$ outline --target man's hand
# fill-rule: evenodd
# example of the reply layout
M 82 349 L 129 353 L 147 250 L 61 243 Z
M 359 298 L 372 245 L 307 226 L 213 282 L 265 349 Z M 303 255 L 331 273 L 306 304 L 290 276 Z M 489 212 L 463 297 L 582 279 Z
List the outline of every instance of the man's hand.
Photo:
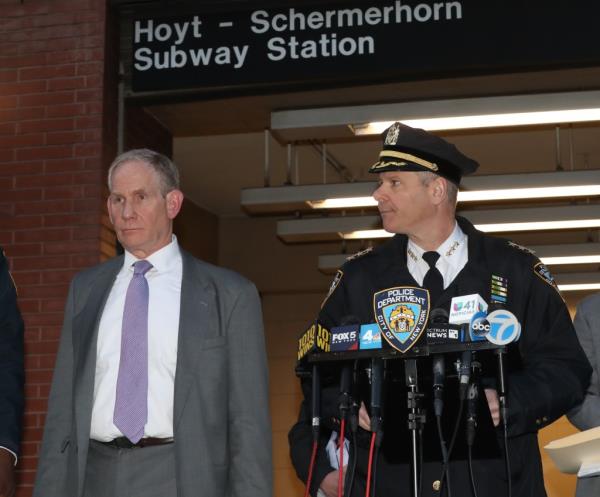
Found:
M 500 421 L 499 398 L 496 389 L 485 389 L 484 390 L 494 425 L 496 427 L 499 425 Z
M 325 493 L 326 497 L 337 497 L 338 493 L 339 470 L 335 470 L 326 475 L 322 481 L 320 486 L 320 490 Z M 344 466 L 343 471 L 343 479 L 345 480 L 347 466 Z
M 15 493 L 15 479 L 14 466 L 15 460 L 13 455 L 5 449 L 0 448 L 0 497 L 14 497 Z
M 365 430 L 368 431 L 372 430 L 371 429 L 371 425 L 370 418 L 369 416 L 365 405 L 362 401 L 361 404 L 358 415 L 359 421 L 359 426 Z

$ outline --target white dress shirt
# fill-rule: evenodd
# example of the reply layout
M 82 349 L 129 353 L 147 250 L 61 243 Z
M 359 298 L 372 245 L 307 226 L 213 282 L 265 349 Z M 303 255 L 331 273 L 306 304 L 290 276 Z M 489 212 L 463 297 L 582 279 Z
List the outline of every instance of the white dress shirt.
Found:
M 468 260 L 468 238 L 456 222 L 454 229 L 450 236 L 435 250 L 441 255 L 436 263 L 436 267 L 443 276 L 444 289 L 447 288 L 466 264 Z M 410 273 L 418 284 L 422 286 L 425 275 L 429 269 L 429 265 L 422 257 L 425 250 L 409 239 L 407 245 L 407 266 Z
M 182 274 L 182 259 L 176 237 L 173 235 L 171 243 L 146 258 L 153 266 L 145 275 L 149 285 L 148 329 L 148 420 L 145 426 L 145 437 L 169 438 L 173 436 L 173 413 L 174 383 L 176 368 Z M 98 335 L 93 408 L 92 413 L 90 438 L 101 441 L 108 441 L 123 436 L 113 422 L 116 393 L 116 386 L 120 360 L 121 331 L 126 292 L 133 275 L 133 265 L 138 259 L 126 250 L 123 266 L 116 278 L 107 300 L 100 322 Z

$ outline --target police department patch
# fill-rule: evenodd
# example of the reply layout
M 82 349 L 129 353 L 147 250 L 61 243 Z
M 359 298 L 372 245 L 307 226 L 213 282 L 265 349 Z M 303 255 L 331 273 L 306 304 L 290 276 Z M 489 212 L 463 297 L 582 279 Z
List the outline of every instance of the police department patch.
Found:
M 342 271 L 338 269 L 335 276 L 330 285 L 330 287 L 326 296 L 321 305 L 321 309 L 324 306 L 328 299 L 333 293 L 341 281 L 342 278 L 344 274 L 343 271 Z
M 403 353 L 407 352 L 417 341 L 425 329 L 429 313 L 429 293 L 425 289 L 413 287 L 396 287 L 380 291 L 374 294 L 374 314 L 378 325 L 386 341 L 395 349 Z
M 536 275 L 542 279 L 545 282 L 553 287 L 558 291 L 559 291 L 558 287 L 554 279 L 549 270 L 542 262 L 538 262 L 533 268 Z

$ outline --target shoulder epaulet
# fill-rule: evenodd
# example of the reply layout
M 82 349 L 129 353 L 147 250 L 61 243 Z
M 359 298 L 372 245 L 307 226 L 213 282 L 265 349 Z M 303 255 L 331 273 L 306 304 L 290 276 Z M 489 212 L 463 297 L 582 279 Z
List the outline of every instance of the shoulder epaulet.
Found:
M 356 253 L 346 258 L 346 261 L 351 261 L 361 257 L 369 253 L 373 250 L 373 247 L 369 247 Z
M 511 241 L 508 241 L 508 246 L 519 250 L 530 255 L 535 255 L 535 251 L 532 250 L 527 247 L 523 246 Z

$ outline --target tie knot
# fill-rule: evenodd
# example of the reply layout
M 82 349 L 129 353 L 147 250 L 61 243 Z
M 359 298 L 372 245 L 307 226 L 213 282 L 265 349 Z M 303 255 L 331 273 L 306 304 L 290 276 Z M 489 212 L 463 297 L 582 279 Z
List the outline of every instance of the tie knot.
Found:
M 146 260 L 141 260 L 134 263 L 134 275 L 144 275 L 153 267 L 151 263 Z
M 430 268 L 434 268 L 436 263 L 440 256 L 439 252 L 433 251 L 423 252 L 422 258 L 426 261 Z

